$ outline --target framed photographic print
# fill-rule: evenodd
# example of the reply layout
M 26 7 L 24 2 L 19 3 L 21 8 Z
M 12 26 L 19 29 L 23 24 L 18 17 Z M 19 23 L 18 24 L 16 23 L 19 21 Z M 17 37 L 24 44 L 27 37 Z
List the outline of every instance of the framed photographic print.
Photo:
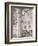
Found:
M 10 2 L 6 2 L 5 5 L 5 43 L 9 44 L 10 43 L 20 43 L 33 42 L 37 42 L 37 4 L 33 4 L 25 3 L 20 3 Z

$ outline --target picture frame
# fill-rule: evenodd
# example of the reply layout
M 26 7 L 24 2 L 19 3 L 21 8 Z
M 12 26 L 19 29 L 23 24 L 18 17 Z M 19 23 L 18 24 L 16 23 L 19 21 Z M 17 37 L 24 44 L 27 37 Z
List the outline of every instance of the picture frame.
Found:
M 37 4 L 31 4 L 33 3 L 29 4 L 31 3 L 26 3 L 12 2 L 5 2 L 5 44 L 11 44 L 16 43 L 14 44 L 19 43 L 26 43 L 33 42 L 37 42 Z

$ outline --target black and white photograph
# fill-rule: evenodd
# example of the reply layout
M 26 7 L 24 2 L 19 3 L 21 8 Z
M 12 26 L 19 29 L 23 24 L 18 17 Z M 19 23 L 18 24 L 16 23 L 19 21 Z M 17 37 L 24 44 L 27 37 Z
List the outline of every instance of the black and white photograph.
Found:
M 37 16 L 36 18 L 37 14 L 37 4 L 33 4 L 23 3 L 15 3 L 11 2 L 13 3 L 9 2 L 11 3 L 5 3 L 5 12 L 6 10 L 5 14 L 6 18 L 5 16 L 6 22 L 5 21 L 6 25 L 5 38 L 5 42 L 8 43 L 16 43 L 29 42 L 36 42 L 37 40 L 37 34 L 36 36 L 37 32 Z

